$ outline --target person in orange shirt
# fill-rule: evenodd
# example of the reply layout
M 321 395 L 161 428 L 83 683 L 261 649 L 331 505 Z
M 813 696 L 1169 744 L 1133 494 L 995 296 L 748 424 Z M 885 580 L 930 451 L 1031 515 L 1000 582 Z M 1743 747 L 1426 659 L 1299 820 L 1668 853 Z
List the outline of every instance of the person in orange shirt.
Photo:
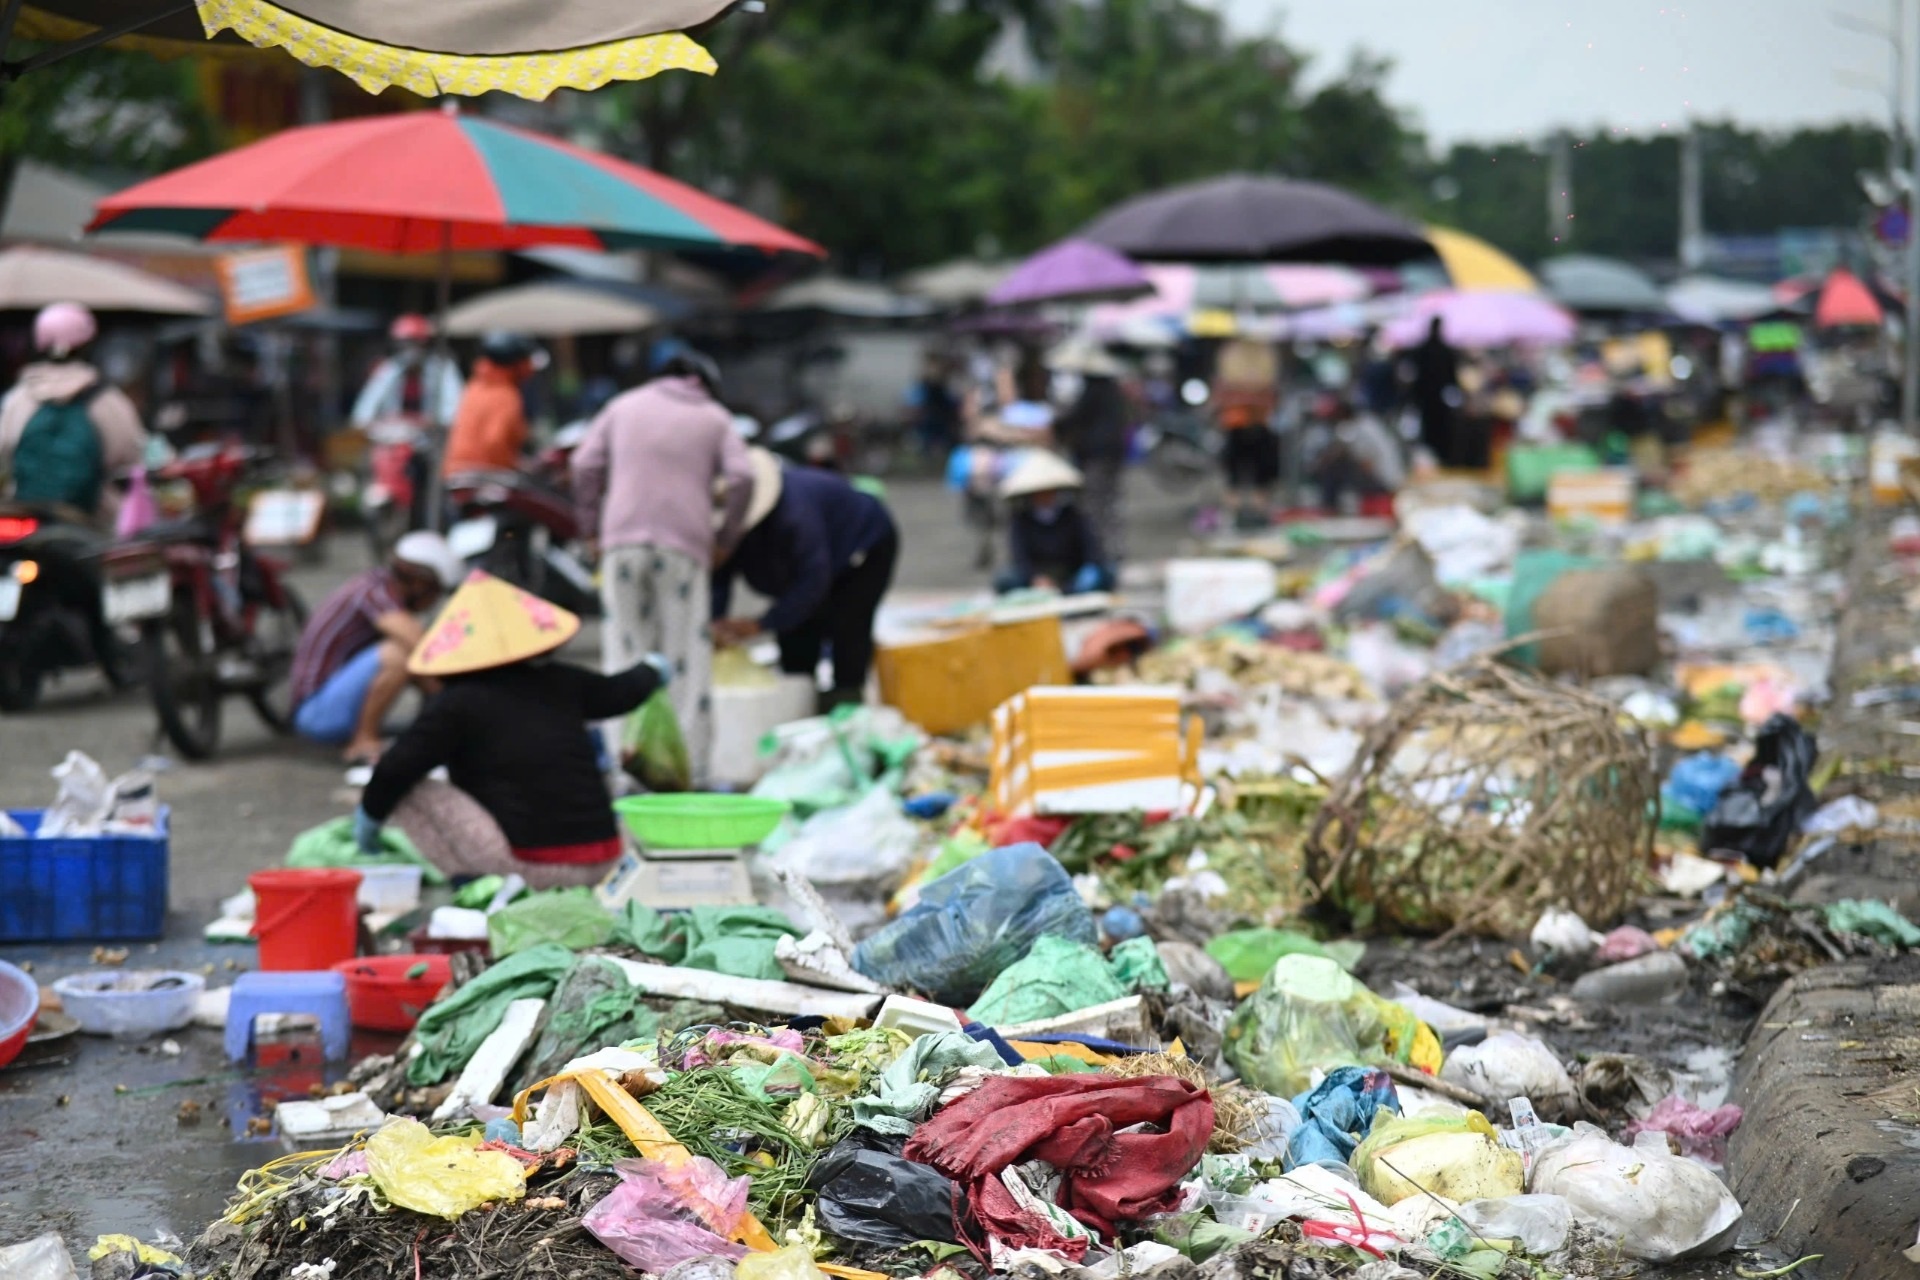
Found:
M 535 370 L 538 348 L 521 334 L 493 332 L 483 339 L 478 359 L 456 409 L 446 445 L 443 475 L 479 470 L 514 470 L 529 433 L 520 387 Z

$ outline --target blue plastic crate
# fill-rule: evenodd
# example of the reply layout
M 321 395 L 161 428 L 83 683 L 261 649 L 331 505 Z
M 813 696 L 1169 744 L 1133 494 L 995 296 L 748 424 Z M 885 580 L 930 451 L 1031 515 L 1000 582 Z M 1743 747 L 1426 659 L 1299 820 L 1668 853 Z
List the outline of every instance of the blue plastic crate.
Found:
M 170 811 L 160 807 L 154 836 L 109 835 L 42 839 L 34 837 L 44 815 L 44 810 L 8 810 L 8 815 L 30 834 L 24 837 L 0 837 L 0 942 L 149 940 L 162 937 L 168 904 Z

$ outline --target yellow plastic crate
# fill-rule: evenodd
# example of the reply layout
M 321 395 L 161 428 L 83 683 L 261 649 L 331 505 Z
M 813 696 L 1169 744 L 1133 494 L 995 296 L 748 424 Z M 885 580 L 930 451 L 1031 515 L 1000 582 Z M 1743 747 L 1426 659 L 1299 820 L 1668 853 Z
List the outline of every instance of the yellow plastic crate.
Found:
M 1058 617 L 1047 617 L 1002 625 L 980 624 L 952 634 L 878 648 L 875 664 L 882 702 L 897 708 L 911 722 L 933 734 L 957 733 L 988 722 L 997 706 L 1014 695 L 1036 685 L 1062 684 L 1072 680 Z

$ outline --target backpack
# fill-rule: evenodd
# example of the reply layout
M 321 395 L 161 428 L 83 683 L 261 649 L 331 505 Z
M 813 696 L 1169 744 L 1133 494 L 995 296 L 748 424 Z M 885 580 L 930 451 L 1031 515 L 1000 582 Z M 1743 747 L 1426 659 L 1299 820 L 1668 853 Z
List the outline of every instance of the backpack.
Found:
M 25 427 L 13 454 L 12 469 L 16 501 L 64 503 L 91 514 L 97 510 L 104 480 L 103 453 L 97 428 L 90 415 L 90 404 L 105 385 L 97 381 L 66 400 L 44 402 L 36 408 Z

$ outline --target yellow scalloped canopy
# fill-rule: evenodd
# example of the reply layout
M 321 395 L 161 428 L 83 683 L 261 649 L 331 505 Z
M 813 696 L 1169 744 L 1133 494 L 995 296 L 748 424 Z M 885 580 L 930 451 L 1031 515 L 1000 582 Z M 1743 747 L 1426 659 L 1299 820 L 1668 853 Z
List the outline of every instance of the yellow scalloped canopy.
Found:
M 559 88 L 590 90 L 615 81 L 642 80 L 671 69 L 713 74 L 718 64 L 703 46 L 678 31 L 642 36 L 570 50 L 493 56 L 458 55 L 400 48 L 358 38 L 321 25 L 262 0 L 197 0 L 197 8 L 209 37 L 228 29 L 258 48 L 280 47 L 307 66 L 335 68 L 372 94 L 394 84 L 426 98 L 446 93 L 470 96 L 496 91 L 540 101 Z

